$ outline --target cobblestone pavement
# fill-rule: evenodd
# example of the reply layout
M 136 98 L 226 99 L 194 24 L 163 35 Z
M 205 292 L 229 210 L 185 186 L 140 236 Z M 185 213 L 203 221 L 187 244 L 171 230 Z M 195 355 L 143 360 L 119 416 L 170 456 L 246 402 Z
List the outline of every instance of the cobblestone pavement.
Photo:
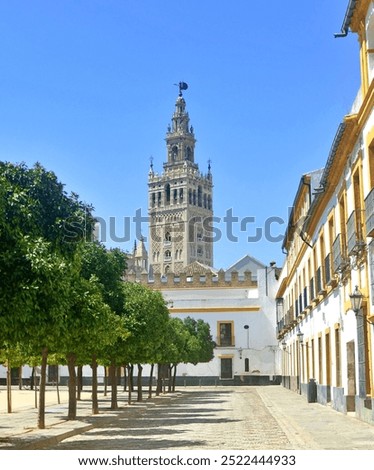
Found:
M 374 449 L 374 427 L 351 416 L 347 416 L 316 403 L 308 404 L 306 398 L 277 386 L 263 387 L 211 387 L 182 389 L 181 393 L 162 397 L 146 404 L 126 408 L 111 419 L 105 419 L 86 432 L 66 439 L 59 444 L 48 448 L 62 450 L 72 449 L 89 450 L 139 450 L 206 449 L 215 450 L 282 449 L 305 450 L 332 449 L 341 450 Z

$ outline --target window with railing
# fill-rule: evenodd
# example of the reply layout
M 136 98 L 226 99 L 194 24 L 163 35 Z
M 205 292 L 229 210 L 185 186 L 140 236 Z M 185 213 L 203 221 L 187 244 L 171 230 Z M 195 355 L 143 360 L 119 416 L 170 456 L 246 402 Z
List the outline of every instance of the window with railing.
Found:
M 310 293 L 310 297 L 311 301 L 315 299 L 315 284 L 314 277 L 312 277 L 310 281 L 309 288 Z
M 276 317 L 279 322 L 284 316 L 284 299 L 280 297 L 276 298 Z
M 347 249 L 348 255 L 354 254 L 360 251 L 365 243 L 364 241 L 362 217 L 363 210 L 354 210 L 348 219 L 347 224 Z
M 308 307 L 309 303 L 308 294 L 308 288 L 306 287 L 304 287 L 303 294 L 303 299 L 304 309 Z
M 235 344 L 233 328 L 233 323 L 231 322 L 219 322 L 218 325 L 218 330 L 217 345 L 222 347 L 225 346 L 234 346 Z
M 374 188 L 373 188 L 368 195 L 365 200 L 365 204 L 366 224 L 366 230 L 367 236 L 372 237 L 374 237 Z
M 316 275 L 316 290 L 317 294 L 323 294 L 325 293 L 323 279 L 322 269 L 320 266 L 317 270 Z
M 346 239 L 345 234 L 339 233 L 335 239 L 332 246 L 332 272 L 335 273 L 341 272 L 344 270 L 348 263 L 346 251 Z
M 299 315 L 304 311 L 302 310 L 306 307 L 305 306 L 303 303 L 303 297 L 301 293 L 299 296 Z
M 328 285 L 330 284 L 332 280 L 331 269 L 331 260 L 330 253 L 325 257 L 324 268 L 324 274 L 325 284 Z

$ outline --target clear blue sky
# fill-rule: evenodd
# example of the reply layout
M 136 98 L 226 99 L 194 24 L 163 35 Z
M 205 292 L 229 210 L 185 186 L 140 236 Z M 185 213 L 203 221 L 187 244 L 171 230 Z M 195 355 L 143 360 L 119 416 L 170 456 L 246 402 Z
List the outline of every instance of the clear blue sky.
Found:
M 350 109 L 359 87 L 358 37 L 351 34 L 346 39 L 334 39 L 333 34 L 341 29 L 348 0 L 231 1 L 193 0 L 188 1 L 152 0 L 13 0 L 0 2 L 0 159 L 32 165 L 37 161 L 57 174 L 68 190 L 77 192 L 81 198 L 95 207 L 95 214 L 105 219 L 116 217 L 116 236 L 121 237 L 124 216 L 133 218 L 140 207 L 144 216 L 147 212 L 147 181 L 150 155 L 154 158 L 154 169 L 160 171 L 166 158 L 165 133 L 173 112 L 178 90 L 173 84 L 183 80 L 190 86 L 184 94 L 197 141 L 195 156 L 201 170 L 206 172 L 208 159 L 212 160 L 215 216 L 223 219 L 229 210 L 240 220 L 232 224 L 234 241 L 227 240 L 225 223 L 217 224 L 223 235 L 214 250 L 215 266 L 224 269 L 248 252 L 265 263 L 275 260 L 280 265 L 284 259 L 280 243 L 271 242 L 263 236 L 258 242 L 248 242 L 258 227 L 263 231 L 268 217 L 279 217 L 285 223 L 272 225 L 271 236 L 284 235 L 288 212 L 302 174 L 324 166 L 338 125 Z M 136 230 L 131 224 L 130 242 L 119 244 L 125 251 L 132 248 Z M 240 221 L 245 217 L 254 217 L 255 221 L 240 232 Z

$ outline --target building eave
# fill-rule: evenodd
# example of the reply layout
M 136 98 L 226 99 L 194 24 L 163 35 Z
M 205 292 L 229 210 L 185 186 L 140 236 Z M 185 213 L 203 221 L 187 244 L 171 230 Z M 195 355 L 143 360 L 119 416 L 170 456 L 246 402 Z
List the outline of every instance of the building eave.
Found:
M 341 30 L 341 32 L 333 34 L 335 38 L 345 37 L 348 35 L 349 29 L 351 25 L 352 16 L 353 16 L 358 0 L 350 0 L 348 5 L 342 25 Z

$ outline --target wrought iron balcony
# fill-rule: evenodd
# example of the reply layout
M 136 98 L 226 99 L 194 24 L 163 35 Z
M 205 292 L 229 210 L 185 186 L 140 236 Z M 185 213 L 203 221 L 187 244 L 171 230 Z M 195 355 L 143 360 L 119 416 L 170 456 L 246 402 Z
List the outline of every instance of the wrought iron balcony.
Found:
M 372 237 L 374 237 L 374 188 L 373 188 L 368 195 L 365 200 L 366 225 L 366 230 L 367 236 Z
M 310 281 L 309 287 L 310 295 L 310 300 L 312 301 L 316 300 L 317 295 L 316 297 L 315 286 L 315 281 L 313 276 Z
M 324 284 L 322 268 L 320 266 L 317 270 L 316 275 L 316 291 L 318 294 L 319 295 L 323 295 L 327 292 L 326 291 L 324 288 Z
M 362 214 L 365 211 L 359 210 L 360 211 L 354 210 L 348 219 L 347 224 L 347 251 L 348 255 L 354 255 L 362 251 L 365 245 L 363 233 Z
M 333 243 L 332 248 L 332 270 L 334 274 L 339 274 L 343 272 L 349 265 L 349 260 L 347 256 L 346 239 L 345 234 L 338 234 Z
M 304 287 L 303 293 L 303 297 L 304 309 L 308 308 L 310 305 L 310 299 L 308 297 L 308 288 L 306 287 Z
M 231 347 L 235 346 L 235 336 L 221 335 L 216 337 L 216 343 L 217 347 Z
M 278 321 L 281 321 L 284 317 L 284 300 L 282 297 L 278 297 L 277 299 L 276 297 L 276 317 Z

